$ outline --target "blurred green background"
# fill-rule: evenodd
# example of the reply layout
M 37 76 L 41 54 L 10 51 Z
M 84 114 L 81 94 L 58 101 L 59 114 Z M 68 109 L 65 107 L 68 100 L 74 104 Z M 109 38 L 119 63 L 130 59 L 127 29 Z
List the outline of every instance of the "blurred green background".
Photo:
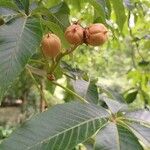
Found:
M 92 79 L 97 79 L 97 83 L 107 86 L 116 92 L 120 93 L 131 108 L 145 108 L 149 109 L 150 101 L 150 0 L 123 0 L 124 9 L 117 9 L 113 3 L 107 3 L 110 9 L 106 11 L 106 19 L 105 24 L 109 30 L 109 39 L 107 43 L 100 47 L 94 47 L 83 44 L 75 50 L 73 54 L 64 58 L 61 64 L 61 68 L 65 68 L 67 73 L 72 76 L 78 74 L 83 74 L 84 78 L 89 77 Z M 15 82 L 15 83 L 9 90 L 3 99 L 2 105 L 0 108 L 0 140 L 2 140 L 9 135 L 16 126 L 40 111 L 40 103 L 41 97 L 39 92 L 26 70 L 24 70 Z M 59 13 L 68 11 L 70 24 L 71 22 L 80 20 L 81 25 L 85 27 L 93 23 L 99 22 L 103 22 L 103 19 L 100 14 L 95 11 L 95 7 L 98 7 L 85 0 L 65 0 L 66 4 Z M 66 93 L 60 88 L 50 85 L 36 76 L 39 85 L 43 86 L 46 99 L 48 99 L 51 106 L 60 103 L 66 102 L 71 100 L 71 96 Z M 66 76 L 62 74 L 58 67 L 56 74 L 59 83 L 68 87 L 69 88 L 73 88 Z M 45 7 L 54 9 L 59 6 L 61 0 L 43 0 L 42 3 Z M 29 64 L 40 67 L 40 64 L 35 63 L 31 60 Z M 32 59 L 39 58 L 39 53 L 35 54 Z M 67 20 L 61 20 L 66 21 L 66 25 L 68 24 Z M 66 10 L 65 7 L 70 8 Z M 122 19 L 119 23 L 118 21 Z

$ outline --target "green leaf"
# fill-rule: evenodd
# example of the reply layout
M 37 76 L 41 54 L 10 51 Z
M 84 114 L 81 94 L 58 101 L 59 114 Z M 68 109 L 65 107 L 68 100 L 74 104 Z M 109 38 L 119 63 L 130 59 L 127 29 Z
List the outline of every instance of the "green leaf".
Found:
M 89 83 L 87 81 L 78 79 L 77 80 L 73 80 L 72 83 L 73 83 L 73 87 L 76 93 L 82 97 L 85 97 L 86 95 L 87 90 Z
M 119 125 L 117 125 L 117 126 L 119 137 L 120 144 L 121 150 L 131 149 L 132 150 L 138 150 L 136 149 L 141 150 L 143 150 L 143 148 L 140 144 L 137 138 L 138 137 L 135 137 L 133 133 L 128 130 L 128 129 L 123 127 Z
M 109 0 L 97 0 L 95 1 L 99 4 L 97 5 L 100 5 L 102 10 L 101 11 L 103 11 L 104 19 L 105 19 L 105 18 L 110 19 L 111 11 L 111 5 Z M 100 13 L 99 11 L 101 10 L 95 12 L 95 17 L 94 15 L 96 23 L 98 21 L 105 23 L 105 20 L 103 21 L 102 20 L 101 16 L 102 18 L 101 13 L 103 12 Z M 99 19 L 100 17 L 100 21 Z
M 49 9 L 51 13 L 58 13 L 61 14 L 59 13 L 69 14 L 70 12 L 70 10 L 67 4 L 65 3 L 67 2 L 63 2 L 59 3 L 59 4 L 54 6 Z
M 25 12 L 28 16 L 29 14 L 29 7 L 30 3 L 29 0 L 22 0 L 24 7 Z
M 14 1 L 8 0 L 1 0 L 0 3 L 0 8 L 4 7 L 2 8 L 8 8 L 14 10 L 14 11 L 18 11 L 18 9 L 16 5 L 14 5 L 16 4 L 12 2 Z
M 105 96 L 100 96 L 100 100 L 101 100 L 105 102 L 109 109 L 112 113 L 116 113 L 120 111 L 126 110 L 128 108 L 126 104 L 119 102 L 115 100 L 109 98 Z
M 142 124 L 134 123 L 127 123 L 130 129 L 136 136 L 140 141 L 144 143 L 145 146 L 146 144 L 146 147 L 150 148 L 150 127 L 147 127 Z
M 24 5 L 22 1 L 20 0 L 13 0 L 13 1 L 21 11 L 22 10 L 24 9 Z M 23 1 L 24 1 L 25 0 L 23 0 Z
M 125 99 L 127 103 L 131 103 L 136 99 L 138 92 L 138 90 L 136 89 L 131 89 L 126 92 L 128 93 L 125 93 Z
M 69 47 L 69 45 L 65 38 L 64 33 L 60 26 L 53 22 L 48 21 L 44 20 L 42 20 L 42 23 L 46 25 L 53 33 L 54 31 L 54 35 L 55 34 L 60 38 L 62 42 L 64 47 L 67 48 Z
M 96 136 L 95 145 L 95 150 L 118 150 L 119 145 L 117 144 L 119 144 L 119 140 L 117 128 L 116 124 L 112 122 L 111 122 L 108 124 L 100 130 Z
M 134 9 L 135 5 L 134 7 L 134 2 L 133 2 L 130 0 L 124 0 L 125 6 L 130 10 Z
M 65 0 L 66 4 L 67 2 L 68 4 L 73 6 L 75 10 L 76 9 L 79 11 L 81 11 L 82 7 L 82 3 L 84 3 L 88 1 L 86 0 Z
M 129 112 L 128 111 L 125 115 L 126 120 L 137 122 L 144 123 L 150 126 L 150 112 L 146 110 L 136 110 L 138 111 Z
M 62 3 L 58 5 L 57 5 L 54 7 L 50 9 L 44 8 L 46 7 L 39 7 L 33 10 L 32 12 L 33 16 L 34 14 L 38 14 L 42 15 L 43 19 L 46 19 L 44 20 L 52 22 L 58 25 L 59 27 L 60 25 L 61 30 L 64 31 L 65 31 L 66 28 L 70 25 L 69 20 L 69 15 L 68 11 L 64 11 L 68 8 L 65 9 L 63 8 L 64 4 L 66 8 L 67 7 L 66 4 Z
M 41 39 L 42 35 L 41 27 L 38 19 L 34 18 L 18 18 L 10 24 L 4 25 L 0 27 L 0 84 L 0 98 L 4 93 L 24 68 L 27 63 L 29 59 L 36 51 L 36 49 L 40 44 Z
M 60 4 L 56 5 L 48 10 L 54 15 L 51 19 L 52 19 L 51 22 L 53 20 L 57 22 L 55 23 L 59 22 L 57 23 L 62 23 L 60 24 L 63 29 L 67 29 L 65 28 L 68 27 L 70 24 L 69 20 L 70 10 L 68 6 L 65 2 L 61 2 Z M 56 20 L 57 18 L 57 21 Z
M 101 107 L 99 107 L 95 105 L 84 104 L 78 103 L 73 102 L 55 106 L 53 108 L 46 111 L 34 117 L 29 121 L 28 121 L 24 124 L 18 129 L 7 139 L 0 145 L 0 149 L 7 150 L 62 150 L 70 150 L 75 147 L 78 143 L 80 143 L 84 141 L 95 133 L 101 126 L 104 122 L 100 120 L 108 116 L 108 115 L 107 111 Z
M 60 3 L 62 1 L 60 0 L 48 0 L 44 3 L 47 8 L 48 8 Z
M 138 64 L 140 67 L 144 67 L 150 65 L 150 61 L 147 61 L 143 60 L 138 63 Z
M 80 95 L 80 96 L 85 98 L 85 99 L 91 103 L 98 104 L 98 98 L 99 100 L 97 86 L 96 87 L 96 82 L 94 81 L 86 82 L 88 81 L 77 79 L 79 80 L 74 80 L 73 82 L 73 86 L 76 93 Z
M 130 132 L 130 131 L 123 127 L 112 122 L 110 122 L 110 123 L 100 130 L 96 137 L 95 150 L 143 150 L 143 149 L 138 140 L 134 135 L 134 134 Z
M 120 31 L 124 30 L 123 29 L 124 24 L 126 20 L 125 9 L 124 10 L 123 0 L 118 0 L 116 3 L 116 0 L 111 0 L 111 2 L 113 6 L 114 11 L 116 16 L 116 21 L 119 27 Z
M 5 24 L 5 22 L 3 18 L 1 16 L 0 19 L 0 26 L 4 24 Z
M 6 23 L 7 21 L 13 19 L 11 18 L 15 18 L 13 17 L 19 15 L 18 8 L 17 7 L 12 1 L 8 0 L 4 1 L 6 0 L 1 0 L 0 3 L 0 17 L 3 17 L 5 21 L 5 19 L 8 20 L 4 22 Z M 6 19 L 7 17 L 8 19 Z
M 120 94 L 115 91 L 114 91 L 108 87 L 104 85 L 98 84 L 98 86 L 102 91 L 102 92 L 106 93 L 109 97 L 120 102 L 123 102 L 124 104 L 124 99 Z
M 16 5 L 17 5 L 20 10 L 24 10 L 27 15 L 29 14 L 29 0 L 13 0 Z
M 73 78 L 76 79 L 77 75 L 79 77 L 80 76 L 81 77 L 82 76 L 84 72 L 78 68 L 77 67 L 73 67 L 65 62 L 66 61 L 61 61 L 60 67 L 61 65 L 61 67 L 65 72 L 66 73 Z
M 111 7 L 110 0 L 106 0 L 105 3 L 106 1 L 106 9 L 107 13 L 106 14 L 108 19 L 110 19 L 111 15 L 112 8 Z
M 15 20 L 17 17 L 18 19 L 18 17 L 20 14 L 15 13 L 17 14 L 4 15 L 3 17 L 5 24 L 9 24 Z
M 88 2 L 92 5 L 93 5 L 95 12 L 95 21 L 99 20 L 97 19 L 100 18 L 100 22 L 105 23 L 106 14 L 105 13 L 105 1 L 103 0 L 91 0 Z
M 87 92 L 85 98 L 86 100 L 92 103 L 97 104 L 98 104 L 99 99 L 97 86 L 96 83 L 98 81 L 94 80 L 91 80 L 88 86 Z

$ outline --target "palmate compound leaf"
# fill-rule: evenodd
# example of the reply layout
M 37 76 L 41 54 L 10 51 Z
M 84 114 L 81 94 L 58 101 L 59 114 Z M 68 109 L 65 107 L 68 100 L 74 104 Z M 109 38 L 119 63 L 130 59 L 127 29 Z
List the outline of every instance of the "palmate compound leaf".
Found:
M 34 18 L 30 17 L 24 17 L 13 20 L 10 24 L 0 26 L 0 97 L 2 96 L 11 84 L 16 78 L 23 69 L 25 66 L 30 57 L 35 53 L 37 48 L 40 44 L 41 39 L 42 35 L 41 25 L 40 24 L 39 19 Z
M 143 150 L 143 149 L 138 140 L 132 132 L 131 132 L 126 128 L 113 122 L 110 122 L 104 127 L 100 130 L 96 137 L 96 139 L 95 150 Z
M 29 121 L 24 124 L 18 129 L 7 139 L 0 145 L 0 149 L 5 150 L 60 150 L 70 150 L 76 146 L 77 144 L 82 142 L 86 140 L 91 136 L 103 125 L 105 121 L 101 121 L 105 119 L 101 119 L 109 116 L 109 115 L 105 109 L 101 107 L 99 107 L 93 104 L 85 104 L 73 102 L 69 103 L 55 106 L 52 108 L 34 117 Z

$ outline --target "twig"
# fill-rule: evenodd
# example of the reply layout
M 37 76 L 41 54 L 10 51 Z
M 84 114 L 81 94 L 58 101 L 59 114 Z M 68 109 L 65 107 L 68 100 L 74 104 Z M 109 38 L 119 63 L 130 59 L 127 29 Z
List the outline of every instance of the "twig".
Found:
M 73 47 L 67 50 L 65 51 L 67 52 L 61 53 L 56 57 L 55 61 L 52 62 L 52 64 L 49 74 L 53 74 L 53 73 L 58 65 L 60 61 L 64 56 L 69 54 L 73 52 L 78 46 L 79 45 L 74 45 Z

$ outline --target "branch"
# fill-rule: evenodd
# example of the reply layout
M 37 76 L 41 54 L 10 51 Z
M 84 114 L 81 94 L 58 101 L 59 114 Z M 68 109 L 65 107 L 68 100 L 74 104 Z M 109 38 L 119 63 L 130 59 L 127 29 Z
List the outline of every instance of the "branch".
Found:
M 65 51 L 67 52 L 61 53 L 57 56 L 55 61 L 53 61 L 49 74 L 53 74 L 53 73 L 58 65 L 61 59 L 65 56 L 73 52 L 78 46 L 79 45 L 75 45 L 67 50 Z

